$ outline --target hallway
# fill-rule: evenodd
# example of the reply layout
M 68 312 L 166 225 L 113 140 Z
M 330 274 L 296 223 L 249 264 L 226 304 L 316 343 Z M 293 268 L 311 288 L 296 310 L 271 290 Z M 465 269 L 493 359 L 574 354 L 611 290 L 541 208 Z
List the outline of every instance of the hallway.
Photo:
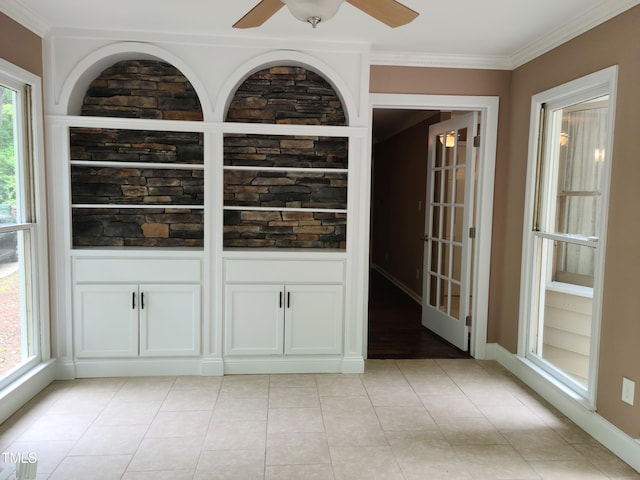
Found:
M 377 271 L 372 269 L 370 275 L 368 350 L 368 358 L 373 359 L 470 358 L 467 352 L 461 351 L 421 325 L 421 306 Z

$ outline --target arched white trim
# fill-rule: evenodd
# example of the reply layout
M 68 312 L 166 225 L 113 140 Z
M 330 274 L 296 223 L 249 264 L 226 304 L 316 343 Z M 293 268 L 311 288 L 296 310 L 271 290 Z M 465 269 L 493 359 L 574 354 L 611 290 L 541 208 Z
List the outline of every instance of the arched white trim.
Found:
M 370 94 L 371 109 L 400 109 L 466 111 L 477 111 L 481 113 L 481 141 L 477 175 L 476 226 L 477 231 L 473 272 L 473 325 L 470 347 L 471 355 L 478 359 L 487 359 L 487 335 L 489 288 L 492 232 L 494 186 L 499 102 L 499 98 L 495 96 L 468 96 L 401 94 Z M 366 251 L 368 239 L 363 237 L 361 248 Z M 358 280 L 366 283 L 366 277 Z M 366 156 L 370 162 L 371 155 Z M 365 331 L 364 338 L 368 336 Z
M 81 109 L 82 101 L 91 82 L 100 75 L 102 71 L 120 60 L 142 60 L 146 59 L 159 60 L 170 64 L 179 70 L 189 80 L 199 98 L 203 111 L 204 121 L 208 121 L 213 113 L 212 106 L 204 85 L 189 66 L 177 56 L 159 47 L 141 42 L 121 42 L 98 49 L 86 56 L 74 67 L 65 80 L 56 102 L 60 105 L 66 105 L 66 114 L 71 115 L 78 115 Z
M 351 118 L 357 118 L 357 108 L 351 92 L 347 84 L 338 73 L 327 64 L 312 56 L 293 50 L 278 50 L 254 57 L 240 66 L 232 73 L 219 91 L 215 110 L 218 121 L 223 122 L 230 104 L 238 87 L 251 75 L 261 70 L 275 66 L 299 66 L 307 68 L 322 76 L 335 90 L 343 104 L 348 126 Z

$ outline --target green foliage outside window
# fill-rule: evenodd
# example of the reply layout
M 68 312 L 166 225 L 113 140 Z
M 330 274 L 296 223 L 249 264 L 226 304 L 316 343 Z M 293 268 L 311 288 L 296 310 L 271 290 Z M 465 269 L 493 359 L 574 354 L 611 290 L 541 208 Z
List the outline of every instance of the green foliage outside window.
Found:
M 11 89 L 0 86 L 0 204 L 11 205 L 16 205 L 16 193 L 15 188 L 16 184 L 15 173 L 15 145 L 14 138 L 15 136 L 13 115 L 15 94 Z

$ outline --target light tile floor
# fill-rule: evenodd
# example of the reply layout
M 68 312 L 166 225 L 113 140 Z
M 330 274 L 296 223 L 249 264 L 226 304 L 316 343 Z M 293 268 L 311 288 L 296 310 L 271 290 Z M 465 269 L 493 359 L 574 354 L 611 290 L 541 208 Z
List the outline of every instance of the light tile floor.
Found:
M 639 475 L 495 363 L 472 360 L 368 360 L 364 375 L 284 375 L 87 379 L 54 383 L 0 427 L 0 447 L 3 452 L 37 454 L 39 480 L 97 480 L 324 479 L 488 480 L 495 479 L 640 479 Z

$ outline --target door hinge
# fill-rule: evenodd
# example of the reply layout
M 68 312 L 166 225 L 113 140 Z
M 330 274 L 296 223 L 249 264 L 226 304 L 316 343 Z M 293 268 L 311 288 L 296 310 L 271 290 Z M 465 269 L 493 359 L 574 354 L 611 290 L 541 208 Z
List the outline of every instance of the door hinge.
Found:
M 478 135 L 474 137 L 473 142 L 473 146 L 477 148 L 478 147 L 480 147 L 481 141 L 481 137 Z
M 467 327 L 471 327 L 472 325 L 472 316 L 470 315 L 469 314 L 466 318 L 466 325 Z
M 475 239 L 476 237 L 476 227 L 471 227 L 469 230 L 469 238 L 471 239 Z

